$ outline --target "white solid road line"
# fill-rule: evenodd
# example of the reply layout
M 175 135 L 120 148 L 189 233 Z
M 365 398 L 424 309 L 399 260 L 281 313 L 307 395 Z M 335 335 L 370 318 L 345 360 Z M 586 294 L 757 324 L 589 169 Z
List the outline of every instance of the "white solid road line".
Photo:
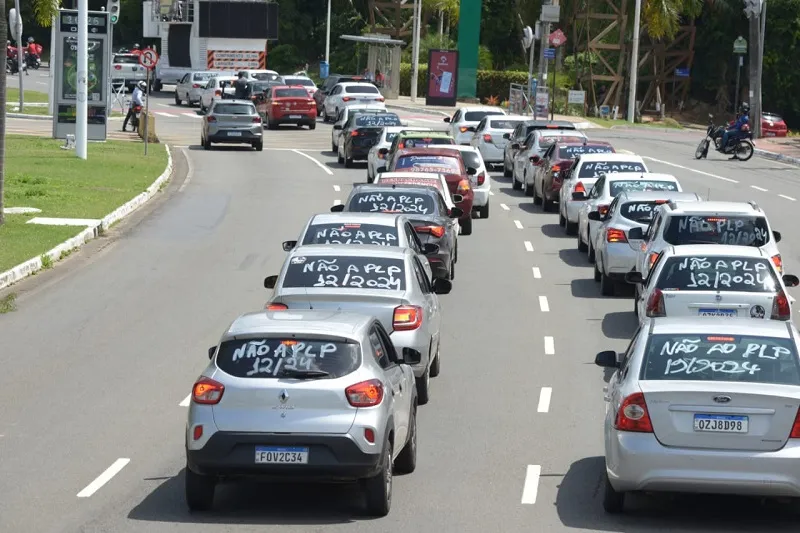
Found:
M 514 222 L 515 226 L 519 229 L 523 229 L 523 227 L 522 223 L 518 220 L 514 220 Z
M 186 177 L 183 182 L 179 188 L 178 192 L 182 192 L 186 188 L 190 182 L 193 174 L 193 165 L 189 153 L 185 147 L 181 149 L 185 156 L 187 163 L 188 168 Z
M 535 251 L 534 250 L 532 243 L 529 241 L 524 241 L 524 244 L 526 251 L 531 252 Z
M 182 400 L 179 404 L 179 406 L 184 407 L 188 407 L 190 403 L 191 399 L 191 393 L 187 395 L 187 397 Z
M 767 189 L 753 185 L 750 186 L 750 187 L 756 190 L 763 192 L 768 192 L 768 189 Z
M 523 490 L 521 501 L 522 504 L 535 504 L 538 492 L 539 481 L 541 473 L 541 465 L 527 465 L 526 475 Z
M 296 149 L 292 149 L 292 151 L 312 161 L 319 167 L 329 175 L 333 175 L 333 172 L 329 168 L 319 161 L 313 157 L 301 151 Z
M 542 387 L 540 393 L 539 401 L 538 405 L 537 412 L 541 413 L 545 413 L 549 412 L 549 408 L 552 395 L 552 387 Z
M 736 180 L 720 176 L 702 171 L 681 165 L 658 159 L 646 156 L 642 156 L 643 159 L 647 159 L 652 161 L 670 166 L 684 170 L 693 172 L 710 177 L 724 181 L 735 183 L 740 183 Z
M 540 279 L 541 277 L 541 273 L 539 267 L 532 267 L 532 269 L 533 275 L 535 279 Z
M 130 462 L 130 458 L 119 458 L 112 465 L 93 481 L 77 494 L 77 497 L 82 498 L 87 498 L 91 496 L 101 488 L 125 467 Z
M 490 191 L 489 190 L 489 195 L 492 196 L 494 196 L 494 192 Z
M 333 188 L 335 192 L 340 192 L 341 190 L 340 186 L 338 185 L 333 185 Z
M 542 312 L 548 312 L 550 311 L 549 304 L 548 300 L 546 296 L 539 296 L 539 300 L 540 308 Z
M 777 195 L 787 200 L 792 201 L 796 201 L 796 199 L 792 197 L 781 194 L 779 194 Z
M 337 199 L 335 201 L 334 199 L 334 204 L 332 205 L 339 205 L 341 204 L 341 200 Z
M 177 115 L 174 115 L 170 113 L 162 112 L 157 112 L 157 111 L 153 113 L 160 116 L 163 116 L 173 118 L 177 118 Z
M 511 209 L 506 204 L 502 203 L 501 202 L 500 207 L 504 210 L 508 211 Z
M 548 355 L 552 355 L 555 353 L 554 344 L 554 338 L 551 336 L 545 336 L 544 339 L 544 346 L 545 354 Z

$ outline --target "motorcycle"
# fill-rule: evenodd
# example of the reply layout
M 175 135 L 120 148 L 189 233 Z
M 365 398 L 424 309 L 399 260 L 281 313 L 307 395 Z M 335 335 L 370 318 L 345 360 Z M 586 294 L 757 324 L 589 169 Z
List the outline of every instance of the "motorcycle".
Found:
M 696 160 L 706 158 L 712 141 L 715 146 L 715 150 L 724 154 L 732 154 L 737 160 L 746 161 L 750 159 L 754 154 L 754 145 L 752 141 L 752 134 L 747 124 L 744 125 L 742 131 L 729 135 L 727 144 L 724 148 L 721 145 L 723 135 L 726 130 L 726 125 L 719 126 L 715 126 L 713 122 L 713 115 L 709 114 L 709 124 L 706 133 L 706 137 L 700 141 L 695 153 Z
M 138 105 L 133 108 L 134 113 L 131 119 L 131 124 L 135 133 L 139 130 L 140 115 L 143 107 Z
M 26 62 L 27 68 L 31 68 L 35 70 L 39 69 L 41 65 L 41 60 L 39 54 L 26 54 Z

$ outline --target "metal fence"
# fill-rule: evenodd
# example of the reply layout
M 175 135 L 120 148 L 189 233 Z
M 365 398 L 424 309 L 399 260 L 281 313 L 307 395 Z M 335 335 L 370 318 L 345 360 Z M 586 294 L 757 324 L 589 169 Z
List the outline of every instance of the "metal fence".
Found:
M 511 83 L 509 90 L 509 113 L 518 115 L 533 114 L 533 110 L 529 100 L 529 86 L 527 85 Z

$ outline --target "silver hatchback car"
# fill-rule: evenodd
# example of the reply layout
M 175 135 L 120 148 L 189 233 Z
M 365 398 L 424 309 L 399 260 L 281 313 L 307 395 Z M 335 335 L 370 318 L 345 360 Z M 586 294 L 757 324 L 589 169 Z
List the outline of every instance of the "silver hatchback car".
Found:
M 604 509 L 610 513 L 622 512 L 626 494 L 635 491 L 735 494 L 769 497 L 800 497 L 800 361 L 798 341 L 800 334 L 791 322 L 762 321 L 745 318 L 654 318 L 640 325 L 624 355 L 609 350 L 596 355 L 595 364 L 615 371 L 609 381 L 606 395 Z
M 252 102 L 244 100 L 225 99 L 214 101 L 210 109 L 203 117 L 201 137 L 201 143 L 205 150 L 210 150 L 213 143 L 236 144 L 249 144 L 258 151 L 263 151 L 263 126 L 261 118 Z
M 335 311 L 305 311 L 288 313 L 263 311 L 240 315 L 222 336 L 218 345 L 209 349 L 210 362 L 193 386 L 185 436 L 186 455 L 185 494 L 190 510 L 206 510 L 212 507 L 216 483 L 225 478 L 250 477 L 282 480 L 362 481 L 369 513 L 385 517 L 391 508 L 392 466 L 399 472 L 412 473 L 416 466 L 417 397 L 413 373 L 407 363 L 419 363 L 420 353 L 410 349 L 396 350 L 380 322 L 373 317 Z
M 377 317 L 389 334 L 397 349 L 412 348 L 422 354 L 421 361 L 413 366 L 416 378 L 420 406 L 429 402 L 429 377 L 438 375 L 440 369 L 441 307 L 437 294 L 448 294 L 452 287 L 451 281 L 438 278 L 428 278 L 418 256 L 412 249 L 354 245 L 327 246 L 323 245 L 299 246 L 289 253 L 279 275 L 269 276 L 264 281 L 264 287 L 275 290 L 266 307 L 268 310 L 325 309 L 353 311 Z

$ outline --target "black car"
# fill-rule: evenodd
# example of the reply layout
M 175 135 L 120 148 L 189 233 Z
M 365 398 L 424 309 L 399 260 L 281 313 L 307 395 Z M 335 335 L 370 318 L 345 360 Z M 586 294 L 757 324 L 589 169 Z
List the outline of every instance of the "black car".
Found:
M 372 212 L 403 213 L 409 218 L 422 244 L 435 244 L 439 247 L 436 253 L 426 254 L 435 277 L 453 280 L 455 273 L 455 266 L 458 256 L 458 220 L 463 214 L 459 207 L 448 208 L 439 190 L 435 186 L 419 185 L 409 186 L 397 185 L 365 184 L 354 187 L 345 203 L 331 207 L 331 212 Z
M 357 112 L 349 116 L 345 125 L 335 125 L 334 129 L 343 129 L 339 152 L 344 155 L 338 155 L 338 163 L 344 163 L 345 167 L 350 168 L 354 160 L 367 160 L 370 149 L 379 141 L 383 127 L 402 126 L 400 119 L 395 113 L 374 113 L 366 114 Z
M 504 134 L 503 138 L 510 141 L 506 146 L 504 150 L 504 161 L 503 165 L 504 177 L 511 177 L 513 169 L 514 159 L 518 152 L 530 133 L 536 130 L 545 129 L 572 130 L 576 129 L 575 125 L 571 122 L 559 120 L 532 120 L 519 123 L 511 133 Z

